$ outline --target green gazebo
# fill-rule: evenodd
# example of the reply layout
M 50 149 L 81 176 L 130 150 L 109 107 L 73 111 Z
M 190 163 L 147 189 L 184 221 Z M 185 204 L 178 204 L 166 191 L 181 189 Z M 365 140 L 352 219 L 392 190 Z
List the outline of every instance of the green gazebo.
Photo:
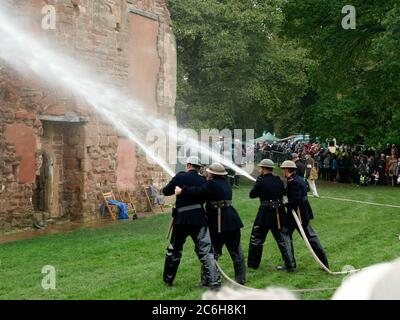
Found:
M 261 137 L 256 138 L 254 141 L 255 143 L 260 142 L 268 141 L 269 142 L 274 142 L 280 140 L 279 138 L 278 138 L 274 135 L 269 132 L 266 132 L 268 133 L 264 133 Z

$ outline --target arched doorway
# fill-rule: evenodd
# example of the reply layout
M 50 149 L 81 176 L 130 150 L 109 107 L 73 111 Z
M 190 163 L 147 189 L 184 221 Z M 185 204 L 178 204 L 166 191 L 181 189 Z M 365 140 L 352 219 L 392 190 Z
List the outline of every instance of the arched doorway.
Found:
M 39 156 L 36 174 L 35 186 L 33 196 L 33 205 L 35 211 L 48 212 L 49 210 L 49 196 L 51 185 L 51 170 L 52 162 L 50 158 L 47 154 L 43 152 Z

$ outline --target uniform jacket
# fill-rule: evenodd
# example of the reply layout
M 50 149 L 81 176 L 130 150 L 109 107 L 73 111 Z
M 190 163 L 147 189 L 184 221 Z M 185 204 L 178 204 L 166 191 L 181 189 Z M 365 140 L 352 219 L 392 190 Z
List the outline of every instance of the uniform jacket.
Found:
M 297 175 L 303 177 L 303 179 L 306 172 L 306 166 L 303 161 L 303 160 L 298 159 L 300 160 L 297 160 L 296 163 L 296 168 L 297 166 L 296 173 Z
M 202 197 L 196 196 L 186 196 L 181 194 L 176 197 L 176 202 L 175 207 L 173 211 L 174 223 L 176 225 L 180 224 L 193 225 L 205 226 L 207 223 L 204 208 L 203 209 L 204 201 Z M 175 194 L 175 187 L 177 186 L 181 188 L 185 186 L 199 186 L 203 185 L 206 181 L 204 177 L 200 176 L 196 170 L 191 170 L 187 172 L 180 172 L 164 187 L 162 191 L 165 196 L 171 196 Z M 200 204 L 203 208 L 195 209 L 178 213 L 176 209 L 196 204 Z
M 218 233 L 218 209 L 213 206 L 212 202 L 224 200 L 232 200 L 232 188 L 229 182 L 224 178 L 217 177 L 210 180 L 198 187 L 184 187 L 182 191 L 182 195 L 189 198 L 198 196 L 202 197 L 205 202 L 206 200 L 206 212 L 211 233 Z M 221 208 L 221 232 L 237 230 L 243 227 L 243 224 L 237 212 L 233 206 L 230 206 Z
M 307 198 L 307 188 L 305 180 L 301 177 L 297 175 L 293 175 L 287 179 L 287 183 L 286 194 L 288 198 L 288 202 L 287 206 L 288 210 L 288 216 L 290 223 L 295 225 L 295 221 L 292 215 L 291 209 L 294 209 L 297 213 L 297 208 L 299 208 L 301 216 L 302 223 L 305 224 L 310 220 L 313 219 L 313 213 L 310 205 Z
M 250 198 L 259 198 L 261 202 L 266 201 L 282 201 L 284 193 L 284 185 L 281 179 L 271 173 L 266 175 L 260 175 L 257 179 L 255 184 L 249 194 Z M 276 209 L 269 207 L 265 205 L 260 205 L 255 221 L 255 225 L 262 226 L 277 227 Z M 282 226 L 287 224 L 287 218 L 284 206 L 280 206 L 278 209 L 280 220 L 280 225 Z

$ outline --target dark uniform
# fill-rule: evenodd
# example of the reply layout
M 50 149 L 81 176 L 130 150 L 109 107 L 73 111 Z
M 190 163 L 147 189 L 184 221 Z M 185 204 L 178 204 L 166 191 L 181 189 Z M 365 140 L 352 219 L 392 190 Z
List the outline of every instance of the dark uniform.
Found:
M 212 252 L 210 235 L 203 206 L 204 201 L 201 197 L 193 196 L 178 195 L 176 198 L 176 205 L 173 211 L 173 229 L 170 243 L 167 249 L 163 278 L 167 284 L 172 284 L 178 268 L 182 254 L 183 246 L 187 237 L 190 236 L 195 244 L 195 251 L 204 268 L 208 284 L 213 287 L 219 286 L 220 280 L 214 257 Z M 163 189 L 163 195 L 170 196 L 175 194 L 175 187 L 192 186 L 202 186 L 205 182 L 204 177 L 200 176 L 196 170 L 189 170 L 191 171 L 178 173 Z
M 306 170 L 306 166 L 304 162 L 300 159 L 298 159 L 295 163 L 297 168 L 296 170 L 296 174 L 301 177 L 303 177 L 303 181 L 304 179 Z
M 297 175 L 292 175 L 287 180 L 287 189 L 286 191 L 288 199 L 287 207 L 288 211 L 289 227 L 289 232 L 291 237 L 295 229 L 300 233 L 298 227 L 292 214 L 292 209 L 296 212 L 301 222 L 307 238 L 316 254 L 323 264 L 328 268 L 328 261 L 326 255 L 317 235 L 311 227 L 310 220 L 314 218 L 312 210 L 307 197 L 306 183 L 303 178 Z
M 245 265 L 244 258 L 240 243 L 241 237 L 240 229 L 244 226 L 236 210 L 232 205 L 232 188 L 225 177 L 214 176 L 213 179 L 199 187 L 186 187 L 182 189 L 182 195 L 187 196 L 203 196 L 206 201 L 206 211 L 214 252 L 217 260 L 222 254 L 222 249 L 225 244 L 232 259 L 235 272 L 235 281 L 243 285 L 245 281 Z
M 288 228 L 288 222 L 283 203 L 284 185 L 281 179 L 271 173 L 257 177 L 256 183 L 250 192 L 250 198 L 260 198 L 261 203 L 253 226 L 249 247 L 248 266 L 255 269 L 258 268 L 261 260 L 263 247 L 268 231 L 271 230 L 281 252 L 285 264 L 288 269 L 296 268 L 296 264 L 293 253 L 293 247 Z

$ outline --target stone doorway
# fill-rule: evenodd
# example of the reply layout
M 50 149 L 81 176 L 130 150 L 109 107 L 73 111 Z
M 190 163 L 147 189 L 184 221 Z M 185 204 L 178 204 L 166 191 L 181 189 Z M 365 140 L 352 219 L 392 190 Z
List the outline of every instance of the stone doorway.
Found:
M 37 165 L 38 169 L 36 173 L 35 187 L 33 193 L 33 205 L 35 211 L 44 212 L 48 212 L 49 208 L 49 195 L 51 192 L 51 185 L 52 187 L 51 178 L 52 176 L 51 171 L 52 161 L 46 153 L 41 153 L 38 157 L 39 164 Z
M 48 214 L 50 218 L 65 218 L 71 220 L 78 220 L 82 218 L 82 211 L 84 175 L 82 165 L 84 159 L 85 147 L 84 122 L 68 121 L 64 118 L 41 119 L 43 129 L 43 133 L 41 137 L 42 165 L 38 171 L 36 196 L 35 209 L 39 211 L 44 211 Z

